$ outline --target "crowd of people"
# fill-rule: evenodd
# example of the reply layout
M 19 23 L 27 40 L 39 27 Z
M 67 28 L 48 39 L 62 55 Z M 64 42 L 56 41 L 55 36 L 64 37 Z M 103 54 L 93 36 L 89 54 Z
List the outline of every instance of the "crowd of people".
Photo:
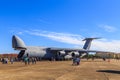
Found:
M 14 62 L 24 62 L 25 65 L 34 64 L 36 64 L 36 62 L 41 60 L 41 58 L 35 57 L 31 57 L 27 56 L 19 60 L 18 58 L 11 58 L 13 57 L 9 58 L 1 58 L 0 61 L 3 63 L 1 64 L 6 64 L 11 63 L 9 64 L 14 64 Z M 73 57 L 73 61 L 72 65 L 80 65 L 80 57 Z
M 8 64 L 9 60 L 12 65 L 14 61 L 17 61 L 16 58 L 0 58 L 0 60 L 2 63 L 3 64 Z
M 23 60 L 26 66 L 28 64 L 29 65 L 32 61 L 32 64 L 36 64 L 36 60 L 37 61 L 35 57 L 29 57 L 31 58 L 27 57 L 24 57 Z
M 12 58 L 10 58 L 6 57 L 4 58 L 0 58 L 0 60 L 2 63 L 3 64 L 9 64 L 7 63 L 13 64 L 15 62 L 21 62 L 21 61 L 25 63 L 26 66 L 28 64 L 29 66 L 30 63 L 35 64 L 37 63 L 35 62 L 40 60 L 41 59 L 34 57 L 25 57 L 21 59 L 15 58 L 10 57 Z
M 11 57 L 9 58 L 0 58 L 0 59 L 3 65 L 4 64 L 8 64 L 9 61 L 12 65 L 14 62 L 21 62 L 21 61 L 25 63 L 25 65 L 34 64 L 36 64 L 36 62 L 41 60 L 41 58 L 39 57 L 29 57 L 29 54 L 26 55 L 26 56 L 21 59 Z M 78 56 L 73 56 L 73 64 L 71 65 L 80 65 L 80 57 Z

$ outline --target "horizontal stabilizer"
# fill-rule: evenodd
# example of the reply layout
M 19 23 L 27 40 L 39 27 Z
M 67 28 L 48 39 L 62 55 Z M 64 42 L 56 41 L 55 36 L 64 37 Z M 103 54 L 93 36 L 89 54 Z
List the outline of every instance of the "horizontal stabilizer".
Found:
M 90 40 L 99 39 L 101 38 L 99 37 L 95 37 L 97 38 L 86 38 L 83 40 L 82 41 Z

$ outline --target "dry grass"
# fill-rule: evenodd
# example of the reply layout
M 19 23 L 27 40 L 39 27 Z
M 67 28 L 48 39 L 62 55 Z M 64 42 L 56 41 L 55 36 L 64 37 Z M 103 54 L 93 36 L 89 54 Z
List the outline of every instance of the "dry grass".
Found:
M 13 64 L 0 64 L 0 80 L 120 80 L 120 72 L 119 74 L 120 68 L 120 61 L 118 61 L 112 60 L 110 63 L 106 61 L 106 62 L 101 61 L 103 60 L 99 60 L 91 61 L 92 60 L 87 61 L 83 60 L 80 65 L 81 66 L 74 66 L 70 65 L 73 63 L 70 61 L 63 61 L 51 62 L 47 61 L 37 62 L 37 64 L 33 65 L 32 64 L 30 65 L 25 66 L 24 63 L 18 62 L 17 62 Z M 103 70 L 113 70 L 114 72 L 106 72 Z M 116 70 L 119 73 L 115 73 Z

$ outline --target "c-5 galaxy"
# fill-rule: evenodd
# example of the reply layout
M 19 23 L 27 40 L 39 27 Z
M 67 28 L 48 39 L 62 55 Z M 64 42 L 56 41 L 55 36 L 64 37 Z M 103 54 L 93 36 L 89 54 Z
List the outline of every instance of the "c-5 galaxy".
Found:
M 82 41 L 86 41 L 83 47 L 83 49 L 79 49 L 65 48 L 48 47 L 31 46 L 26 46 L 22 39 L 21 40 L 18 36 L 14 35 L 13 34 L 12 41 L 12 47 L 16 50 L 20 50 L 19 55 L 18 53 L 18 58 L 20 59 L 29 55 L 29 57 L 38 57 L 42 59 L 49 59 L 49 60 L 53 59 L 57 60 L 66 59 L 71 59 L 73 55 L 74 56 L 82 56 L 88 54 L 88 52 L 95 52 L 97 51 L 89 50 L 91 45 L 92 40 L 97 39 L 99 38 L 86 38 Z

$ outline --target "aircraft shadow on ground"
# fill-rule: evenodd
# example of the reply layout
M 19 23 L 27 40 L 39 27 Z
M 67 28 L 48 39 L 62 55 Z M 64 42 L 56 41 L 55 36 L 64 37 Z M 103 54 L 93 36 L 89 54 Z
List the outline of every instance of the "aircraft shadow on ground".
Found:
M 101 72 L 110 73 L 116 74 L 120 74 L 120 71 L 114 70 L 97 70 L 97 72 Z

